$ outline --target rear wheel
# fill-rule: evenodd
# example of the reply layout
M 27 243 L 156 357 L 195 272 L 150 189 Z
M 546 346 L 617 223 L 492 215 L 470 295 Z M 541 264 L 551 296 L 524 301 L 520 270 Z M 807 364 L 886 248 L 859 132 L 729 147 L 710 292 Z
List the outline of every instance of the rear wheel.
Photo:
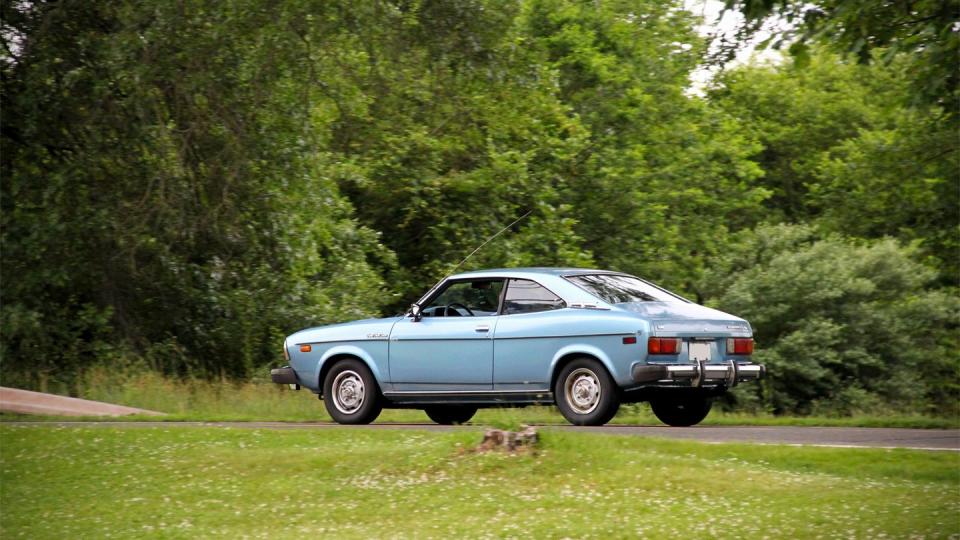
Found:
M 701 395 L 690 394 L 683 395 L 659 397 L 651 401 L 651 406 L 654 413 L 663 423 L 676 427 L 686 427 L 698 424 L 708 415 L 712 406 L 713 398 Z
M 363 362 L 355 359 L 346 359 L 338 362 L 330 370 L 325 377 L 323 387 L 325 405 L 328 412 L 335 421 L 341 424 L 368 424 L 377 418 L 383 408 L 377 384 L 371 372 Z
M 447 406 L 436 406 L 426 407 L 424 410 L 428 417 L 438 424 L 443 425 L 463 424 L 470 420 L 474 416 L 477 411 L 477 407 L 453 405 Z
M 590 358 L 577 358 L 562 368 L 554 385 L 554 397 L 561 414 L 574 425 L 587 425 L 596 426 L 605 424 L 613 418 L 619 407 L 619 399 L 615 383 L 602 365 L 597 361 Z

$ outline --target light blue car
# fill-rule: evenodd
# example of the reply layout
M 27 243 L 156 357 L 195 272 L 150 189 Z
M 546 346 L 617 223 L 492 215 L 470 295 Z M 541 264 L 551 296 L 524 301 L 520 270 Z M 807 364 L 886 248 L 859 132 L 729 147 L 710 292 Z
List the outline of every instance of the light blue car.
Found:
M 555 403 L 565 418 L 575 425 L 602 425 L 612 419 L 621 403 L 649 401 L 658 419 L 673 426 L 696 425 L 708 415 L 714 397 L 741 382 L 761 379 L 765 367 L 751 362 L 753 348 L 752 329 L 746 320 L 694 303 L 642 279 L 618 272 L 559 268 L 516 268 L 468 272 L 447 277 L 431 289 L 403 315 L 306 329 L 287 337 L 283 349 L 290 366 L 272 370 L 272 381 L 309 389 L 322 398 L 332 419 L 344 424 L 365 424 L 374 420 L 383 408 L 418 408 L 439 424 L 466 423 L 479 408 Z

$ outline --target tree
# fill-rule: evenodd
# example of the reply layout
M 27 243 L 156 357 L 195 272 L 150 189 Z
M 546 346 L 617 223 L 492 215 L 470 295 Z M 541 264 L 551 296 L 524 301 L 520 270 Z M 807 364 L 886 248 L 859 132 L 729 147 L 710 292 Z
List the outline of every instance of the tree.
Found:
M 236 2 L 227 10 L 216 4 L 199 1 L 172 5 L 56 2 L 4 7 L 10 27 L 3 35 L 10 55 L 3 61 L 2 264 L 4 378 L 50 376 L 68 382 L 78 368 L 131 352 L 165 372 L 245 376 L 278 356 L 282 337 L 290 328 L 375 313 L 383 298 L 382 281 L 371 266 L 390 260 L 373 231 L 355 225 L 348 205 L 326 173 L 333 165 L 315 144 L 325 136 L 322 125 L 311 124 L 310 95 L 291 89 L 289 74 L 295 70 L 296 58 L 286 52 L 291 33 L 275 23 L 274 12 L 255 2 Z
M 762 182 L 773 194 L 766 202 L 772 221 L 812 222 L 829 231 L 870 238 L 894 236 L 905 242 L 918 242 L 922 254 L 940 269 L 943 284 L 960 284 L 958 261 L 960 213 L 960 194 L 955 185 L 960 166 L 960 148 L 952 122 L 940 109 L 909 107 L 909 83 L 901 77 L 899 67 L 867 66 L 849 63 L 832 54 L 823 52 L 813 55 L 806 68 L 791 64 L 774 67 L 743 67 L 723 74 L 709 96 L 712 103 L 740 121 L 744 129 L 761 143 L 763 150 L 752 156 L 765 172 Z
M 960 94 L 957 89 L 960 77 L 960 38 L 956 26 L 960 9 L 958 0 L 892 0 L 880 2 L 872 0 L 817 0 L 812 2 L 796 0 L 726 0 L 727 9 L 736 9 L 745 16 L 745 23 L 738 31 L 736 41 L 741 43 L 753 36 L 765 21 L 775 18 L 788 23 L 772 39 L 777 47 L 788 43 L 791 54 L 802 64 L 806 61 L 811 44 L 825 44 L 837 51 L 855 58 L 860 64 L 869 64 L 878 59 L 887 64 L 898 57 L 905 57 L 904 70 L 912 80 L 911 93 L 918 104 L 936 104 L 950 114 L 955 113 Z M 728 46 L 724 52 L 729 56 L 731 50 Z
M 730 231 L 754 224 L 768 191 L 758 185 L 760 171 L 747 157 L 756 150 L 755 141 L 741 135 L 737 120 L 685 93 L 704 43 L 693 30 L 693 16 L 674 5 L 656 2 L 609 2 L 602 5 L 544 0 L 530 3 L 524 20 L 530 47 L 542 57 L 541 62 L 557 74 L 559 96 L 583 125 L 582 136 L 585 143 L 564 169 L 563 198 L 572 204 L 578 224 L 575 230 L 584 238 L 599 266 L 640 274 L 668 286 L 694 295 L 708 256 L 723 250 Z
M 599 6 L 564 0 L 539 0 L 530 2 L 375 4 L 351 9 L 347 18 L 303 27 L 303 42 L 337 44 L 311 54 L 309 72 L 319 74 L 314 83 L 335 99 L 330 147 L 339 165 L 336 180 L 366 226 L 384 232 L 385 244 L 398 255 L 398 268 L 387 272 L 398 310 L 445 273 L 489 235 L 529 210 L 532 216 L 474 257 L 472 267 L 513 265 L 608 266 L 642 273 L 672 286 L 690 290 L 702 271 L 706 254 L 722 249 L 728 229 L 752 224 L 767 192 L 753 183 L 760 171 L 746 158 L 755 143 L 740 136 L 735 120 L 684 94 L 701 42 L 692 28 L 693 18 L 676 6 L 655 2 L 611 2 Z

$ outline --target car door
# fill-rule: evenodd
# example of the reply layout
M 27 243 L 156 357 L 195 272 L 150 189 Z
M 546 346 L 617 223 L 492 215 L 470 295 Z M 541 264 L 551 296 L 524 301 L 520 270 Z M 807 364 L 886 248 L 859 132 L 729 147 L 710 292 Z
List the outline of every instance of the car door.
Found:
M 418 322 L 409 316 L 395 324 L 390 336 L 389 355 L 390 379 L 396 391 L 431 392 L 481 391 L 492 389 L 493 359 L 493 338 L 503 283 L 502 279 L 451 280 L 421 307 L 422 317 Z
M 549 391 L 550 364 L 554 355 L 563 345 L 570 330 L 576 323 L 576 317 L 563 308 L 567 306 L 562 299 L 536 281 L 524 279 L 509 279 L 506 286 L 500 319 L 495 330 L 494 351 L 494 389 L 500 391 Z

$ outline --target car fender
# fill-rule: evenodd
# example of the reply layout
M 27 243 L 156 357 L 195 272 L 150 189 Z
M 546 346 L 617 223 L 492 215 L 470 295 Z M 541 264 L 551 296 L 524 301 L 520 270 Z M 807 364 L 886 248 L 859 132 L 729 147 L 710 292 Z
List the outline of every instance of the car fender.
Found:
M 318 381 L 318 387 L 322 393 L 323 383 L 320 379 L 320 375 L 323 370 L 325 365 L 330 358 L 340 355 L 345 355 L 354 356 L 364 362 L 373 375 L 375 379 L 382 389 L 384 379 L 377 364 L 369 353 L 365 350 L 355 345 L 344 344 L 332 347 L 324 353 L 318 362 L 312 379 Z
M 550 380 L 552 381 L 557 371 L 557 367 L 561 359 L 569 355 L 577 354 L 582 355 L 588 355 L 593 357 L 600 361 L 615 380 L 619 379 L 618 373 L 614 368 L 614 364 L 609 357 L 603 350 L 596 346 L 584 343 L 578 343 L 565 346 L 559 349 L 552 358 L 550 366 Z

